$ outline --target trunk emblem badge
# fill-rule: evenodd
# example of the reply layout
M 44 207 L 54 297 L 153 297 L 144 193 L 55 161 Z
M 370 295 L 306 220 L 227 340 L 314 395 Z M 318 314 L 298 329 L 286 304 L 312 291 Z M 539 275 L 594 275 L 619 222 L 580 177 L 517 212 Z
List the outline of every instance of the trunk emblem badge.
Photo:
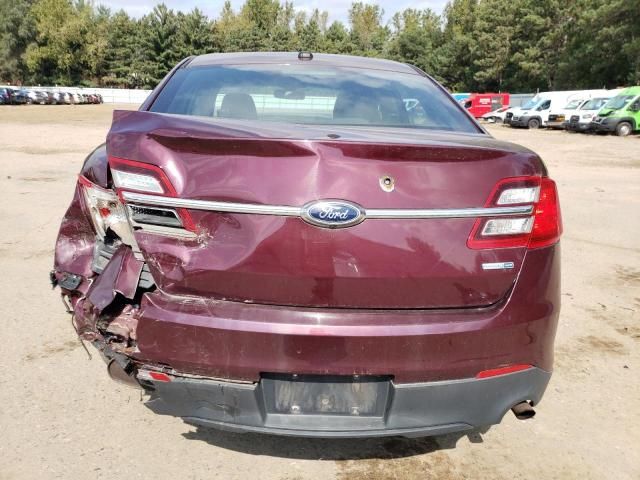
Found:
M 321 200 L 308 203 L 302 208 L 302 217 L 304 221 L 313 225 L 326 228 L 343 228 L 355 225 L 360 223 L 365 219 L 366 214 L 363 208 L 353 203 L 341 200 Z

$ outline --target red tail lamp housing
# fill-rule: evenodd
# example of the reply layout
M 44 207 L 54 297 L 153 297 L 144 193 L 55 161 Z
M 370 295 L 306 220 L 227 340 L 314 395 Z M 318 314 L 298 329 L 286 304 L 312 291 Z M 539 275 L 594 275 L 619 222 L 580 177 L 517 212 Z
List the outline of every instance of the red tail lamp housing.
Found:
M 498 207 L 532 205 L 533 209 L 531 214 L 518 217 L 493 217 L 481 218 L 476 221 L 467 241 L 467 246 L 472 249 L 487 249 L 525 247 L 532 249 L 544 247 L 557 243 L 562 233 L 562 220 L 556 184 L 553 180 L 547 177 L 514 177 L 506 178 L 497 183 L 488 197 L 485 207 Z M 523 225 L 523 231 L 515 234 L 486 234 L 486 227 L 490 222 L 503 221 L 510 221 Z M 538 192 L 537 195 L 532 195 L 528 199 L 526 194 L 519 195 L 526 201 L 518 201 L 518 195 L 511 195 L 512 192 Z
M 177 197 L 178 193 L 165 172 L 159 166 L 142 162 L 110 156 L 108 160 L 112 174 L 115 171 L 151 177 L 157 181 L 161 187 L 162 192 L 147 190 L 143 188 L 127 187 L 115 187 L 121 199 L 120 193 L 124 190 L 170 197 Z M 189 212 L 183 208 L 178 208 L 176 211 L 182 222 L 184 228 L 192 232 L 196 231 L 195 223 Z

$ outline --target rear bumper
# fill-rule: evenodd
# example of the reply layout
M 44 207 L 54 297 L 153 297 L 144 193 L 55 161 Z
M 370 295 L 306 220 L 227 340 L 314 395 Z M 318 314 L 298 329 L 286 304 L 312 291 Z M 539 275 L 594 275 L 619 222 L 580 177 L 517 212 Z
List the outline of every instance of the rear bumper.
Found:
M 189 423 L 238 432 L 254 432 L 293 436 L 320 437 L 363 437 L 400 435 L 413 437 L 437 435 L 497 424 L 513 405 L 528 400 L 536 404 L 540 401 L 551 374 L 536 367 L 523 371 L 485 379 L 466 379 L 436 382 L 407 384 L 390 383 L 384 407 L 380 414 L 368 416 L 353 415 L 276 413 L 268 407 L 273 403 L 267 379 L 254 384 L 242 384 L 212 380 L 176 377 L 170 383 L 144 381 L 152 397 L 146 404 L 155 413 L 181 417 Z

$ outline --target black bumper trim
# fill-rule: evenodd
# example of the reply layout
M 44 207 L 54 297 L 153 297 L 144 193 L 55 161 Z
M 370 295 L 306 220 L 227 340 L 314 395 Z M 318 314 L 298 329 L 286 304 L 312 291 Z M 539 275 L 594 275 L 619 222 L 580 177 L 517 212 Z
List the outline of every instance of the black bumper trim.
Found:
M 620 122 L 616 121 L 612 121 L 614 122 L 601 123 L 595 122 L 591 122 L 592 129 L 598 132 L 615 132 L 617 125 Z
M 538 404 L 550 379 L 550 373 L 536 367 L 524 371 L 485 379 L 468 379 L 412 384 L 391 384 L 388 404 L 382 416 L 366 417 L 343 415 L 301 415 L 268 413 L 265 407 L 264 394 L 261 384 L 244 384 L 179 377 L 168 383 L 154 382 L 147 405 L 154 413 L 182 417 L 187 423 L 212 427 L 233 432 L 255 432 L 289 436 L 333 438 L 338 437 L 370 437 L 398 435 L 412 437 L 436 435 L 497 424 L 513 405 L 528 400 Z

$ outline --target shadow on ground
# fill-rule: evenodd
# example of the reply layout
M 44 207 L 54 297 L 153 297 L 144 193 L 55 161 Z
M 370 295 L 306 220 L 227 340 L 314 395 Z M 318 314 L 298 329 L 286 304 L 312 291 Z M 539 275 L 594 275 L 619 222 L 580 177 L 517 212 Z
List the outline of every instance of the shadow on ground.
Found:
M 330 461 L 374 459 L 390 459 L 410 457 L 455 448 L 459 439 L 466 436 L 473 443 L 483 443 L 482 434 L 487 432 L 488 428 L 434 437 L 416 438 L 394 437 L 354 439 L 323 439 L 284 437 L 262 434 L 248 433 L 244 434 L 234 433 L 203 427 L 193 427 L 195 430 L 182 434 L 186 439 L 206 442 L 217 447 L 258 456 L 268 456 L 300 460 L 326 460 Z

